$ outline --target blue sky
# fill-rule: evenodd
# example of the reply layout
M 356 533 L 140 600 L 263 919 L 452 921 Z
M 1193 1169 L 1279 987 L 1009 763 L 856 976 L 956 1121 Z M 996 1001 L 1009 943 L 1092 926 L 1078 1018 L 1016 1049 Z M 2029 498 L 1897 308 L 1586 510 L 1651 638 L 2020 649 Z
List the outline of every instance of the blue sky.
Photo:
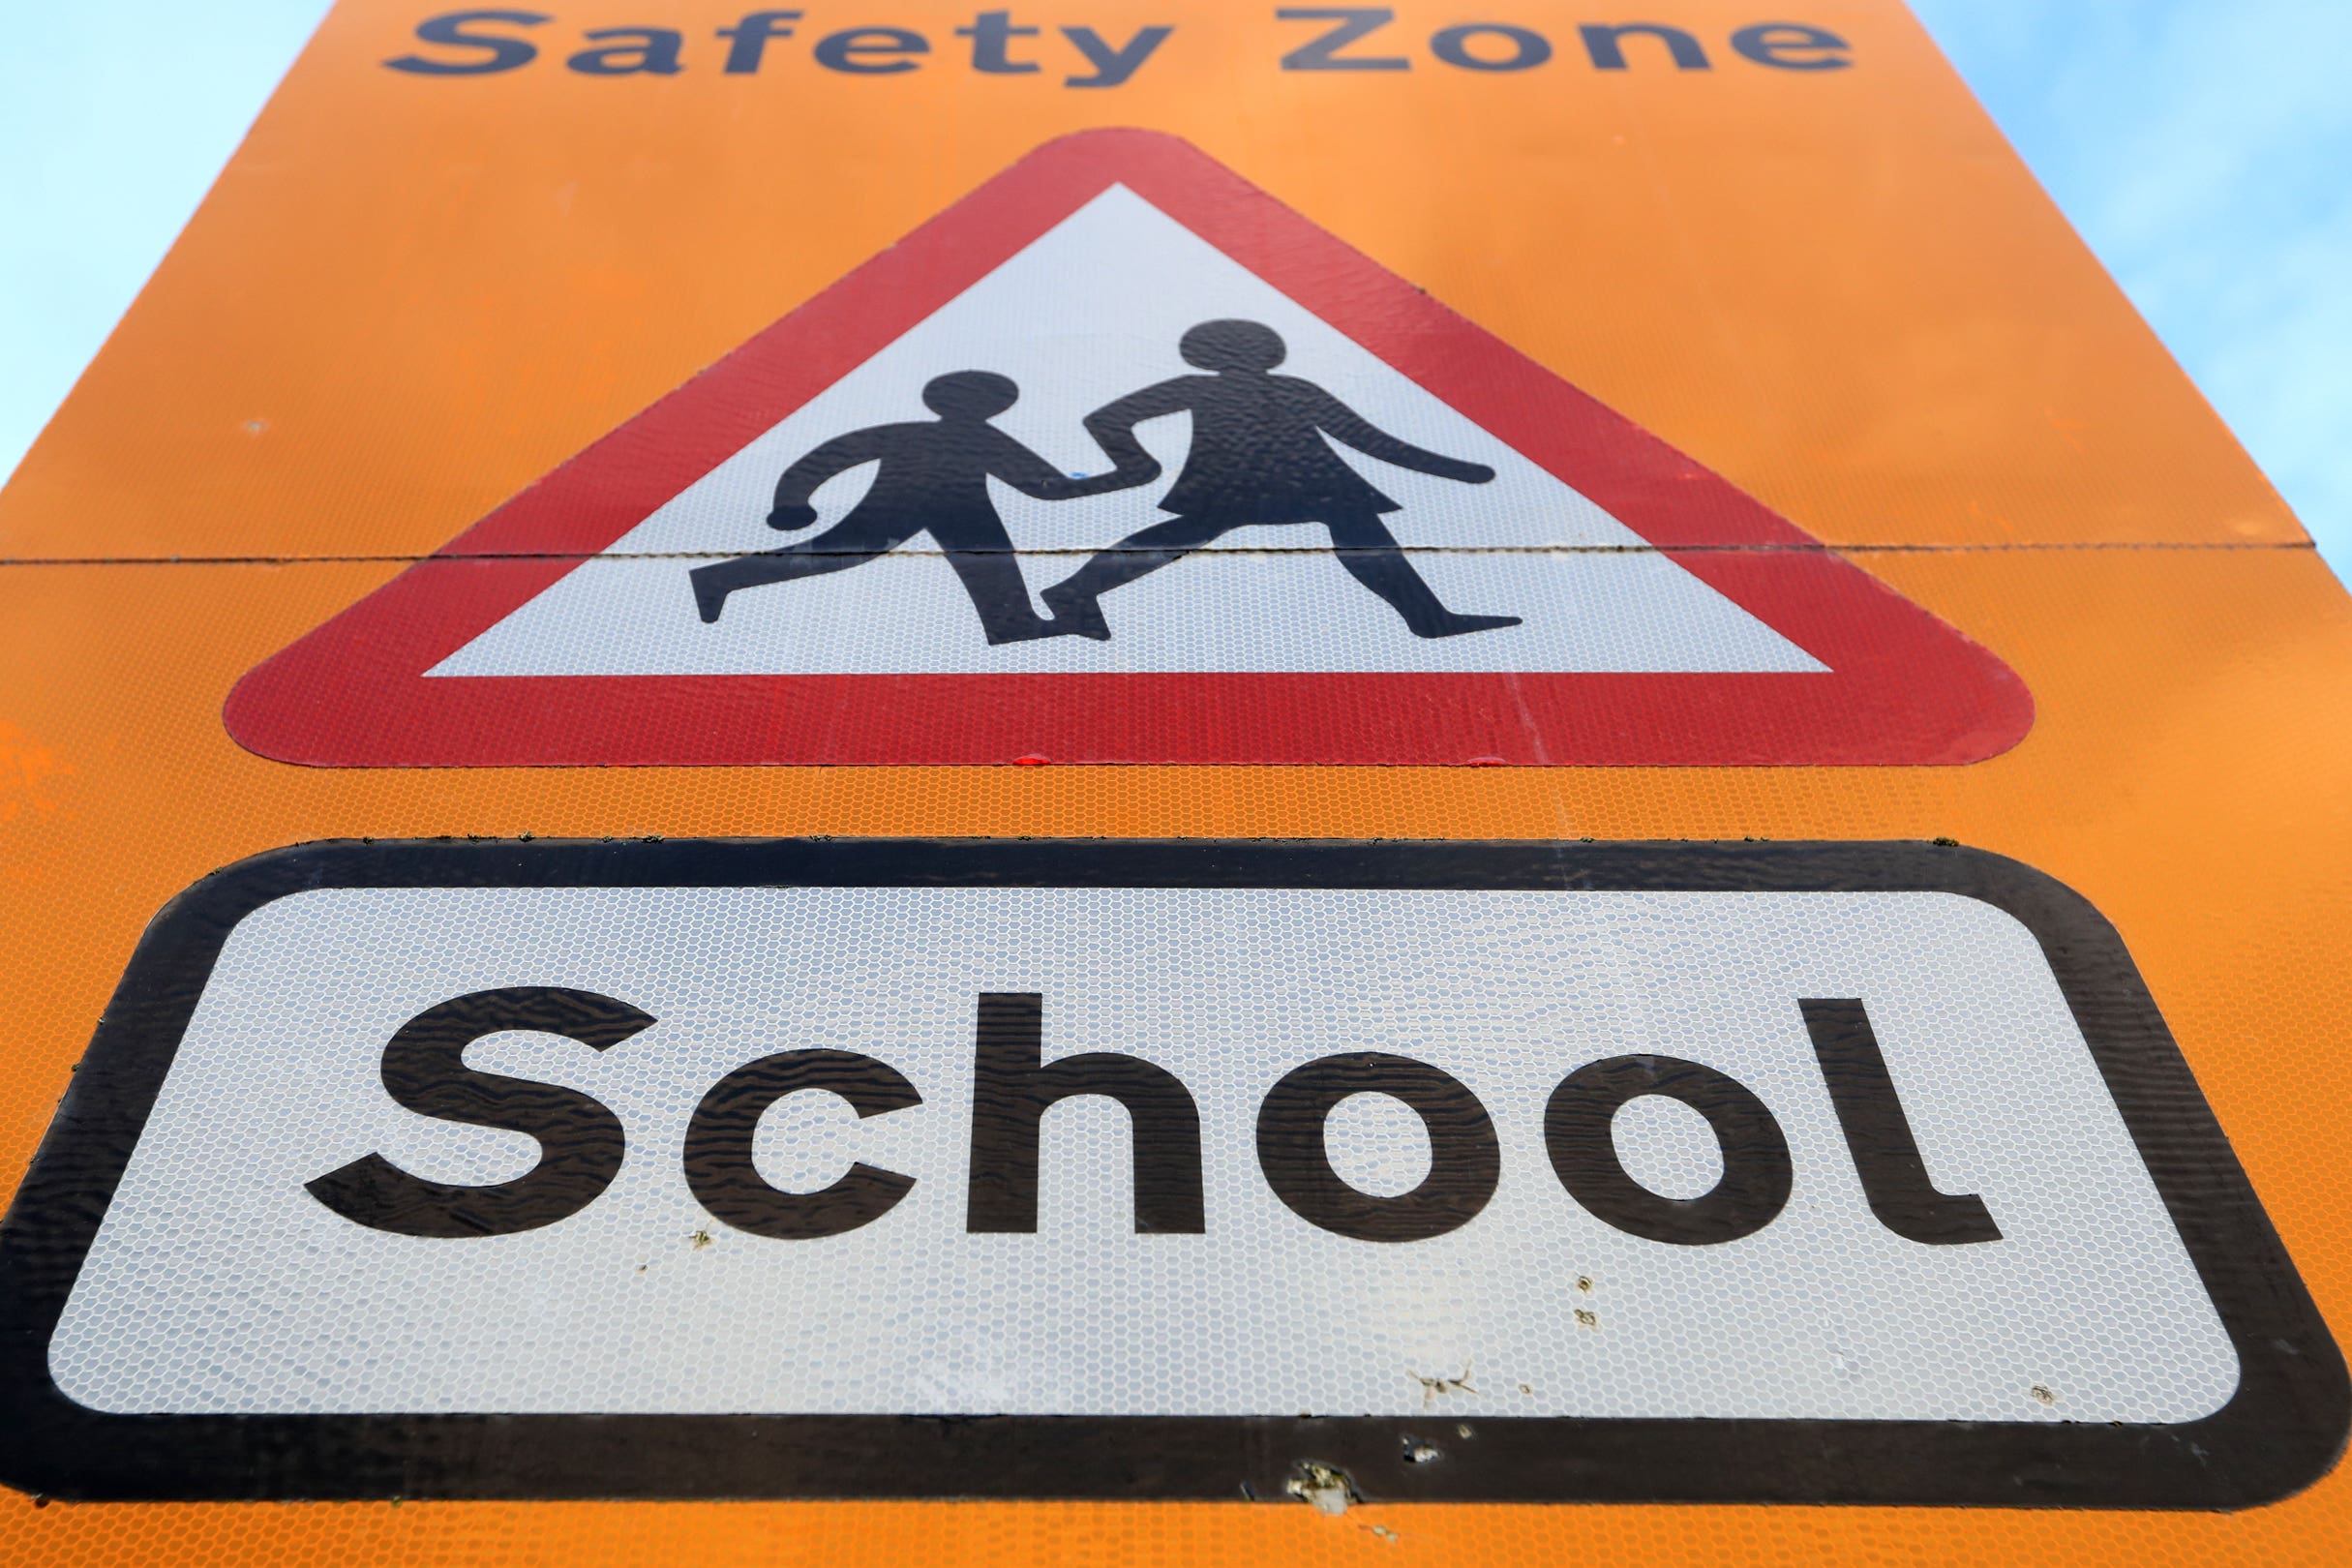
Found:
M 1913 0 L 1915 8 L 2060 204 L 2301 516 L 2340 576 L 2352 571 L 2352 0 Z M 0 474 L 12 469 L 172 240 L 326 7 L 322 0 L 244 0 L 226 8 L 161 0 L 109 0 L 109 4 L 11 6 L 0 57 Z
M 2352 0 L 1913 0 L 1914 8 L 2060 205 L 2292 505 L 2340 577 L 2352 579 Z
M 49 4 L 11 3 L 0 9 L 0 474 L 10 473 L 162 257 L 329 5 L 322 0 L 236 0 L 228 6 L 145 0 L 68 0 Z

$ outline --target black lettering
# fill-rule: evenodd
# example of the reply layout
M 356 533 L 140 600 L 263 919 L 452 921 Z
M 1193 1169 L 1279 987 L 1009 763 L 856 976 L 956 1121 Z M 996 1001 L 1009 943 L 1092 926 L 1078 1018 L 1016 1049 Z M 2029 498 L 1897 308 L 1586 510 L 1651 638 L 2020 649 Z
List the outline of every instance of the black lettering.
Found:
M 1756 63 L 1785 70 L 1807 71 L 1829 71 L 1849 68 L 1853 62 L 1838 52 L 1851 48 L 1842 37 L 1820 28 L 1795 23 L 1765 23 L 1740 28 L 1731 36 L 1734 51 Z
M 1038 73 L 1041 68 L 1034 62 L 1013 62 L 1009 55 L 1009 43 L 1014 37 L 1036 37 L 1040 30 L 1036 27 L 1015 27 L 1010 22 L 1009 10 L 978 13 L 972 26 L 954 29 L 954 36 L 973 39 L 972 67 L 978 73 L 1002 75 Z
M 1979 1195 L 1940 1192 L 1929 1175 L 1862 1002 L 1857 999 L 1813 999 L 1798 1004 L 1871 1211 L 1891 1232 L 1926 1245 L 1961 1245 L 2001 1240 L 2002 1233 Z
M 828 69 L 847 74 L 869 75 L 898 74 L 919 69 L 914 57 L 929 53 L 928 40 L 919 33 L 895 27 L 861 27 L 833 33 L 821 40 L 812 51 L 818 63 Z
M 1613 25 L 1590 24 L 1581 26 L 1579 31 L 1594 68 L 1602 70 L 1626 70 L 1629 66 L 1620 42 L 1628 34 L 1654 36 L 1665 44 L 1677 70 L 1708 70 L 1710 65 L 1698 40 L 1682 29 L 1652 23 L 1630 23 Z
M 979 1002 L 966 1230 L 977 1233 L 1032 1233 L 1037 1230 L 1040 1121 L 1050 1105 L 1073 1096 L 1101 1095 L 1118 1101 L 1131 1116 L 1135 1230 L 1139 1233 L 1198 1234 L 1205 1230 L 1202 1163 L 1197 1107 L 1188 1089 L 1166 1070 L 1132 1056 L 1091 1052 L 1041 1064 L 1041 997 L 1035 993 L 982 993 Z
M 1339 57 L 1337 51 L 1393 22 L 1395 14 L 1388 8 L 1318 8 L 1314 9 L 1280 9 L 1275 13 L 1279 20 L 1333 21 L 1340 24 L 1282 57 L 1281 68 L 1286 71 L 1406 71 L 1411 63 L 1402 56 L 1375 56 Z
M 815 1192 L 794 1193 L 771 1187 L 758 1172 L 752 1156 L 760 1120 L 776 1101 L 801 1091 L 822 1091 L 841 1097 L 861 1119 L 920 1104 L 920 1096 L 900 1072 L 874 1058 L 839 1049 L 803 1049 L 764 1057 L 730 1072 L 709 1090 L 694 1112 L 684 1142 L 683 1170 L 694 1196 L 714 1219 L 738 1229 L 775 1239 L 811 1239 L 837 1235 L 872 1222 L 897 1204 L 915 1185 L 915 1179 L 857 1161 L 839 1180 Z
M 1551 59 L 1553 50 L 1548 39 L 1530 30 L 1507 24 L 1480 23 L 1447 27 L 1432 38 L 1432 50 L 1439 60 L 1463 69 L 1486 72 L 1516 72 L 1543 65 Z M 1469 41 L 1481 34 L 1493 35 L 1506 42 L 1512 50 L 1508 56 L 1485 57 L 1472 51 Z
M 625 1131 L 606 1105 L 577 1090 L 474 1070 L 464 1064 L 464 1052 L 475 1040 L 500 1031 L 527 1030 L 561 1036 L 602 1052 L 629 1039 L 656 1021 L 628 1004 L 593 992 L 527 985 L 469 993 L 428 1009 L 404 1024 L 387 1044 L 379 1064 L 380 1080 L 394 1101 L 408 1110 L 444 1121 L 528 1133 L 541 1145 L 538 1163 L 515 1180 L 489 1186 L 453 1185 L 414 1177 L 375 1153 L 305 1184 L 307 1191 L 337 1214 L 371 1228 L 415 1237 L 459 1238 L 511 1234 L 552 1224 L 581 1211 L 605 1191 L 620 1168 L 626 1152 Z
M 519 39 L 467 32 L 466 28 L 474 23 L 497 23 L 520 27 L 539 26 L 553 19 L 545 15 L 516 10 L 480 10 L 446 14 L 424 20 L 413 31 L 423 43 L 486 51 L 486 58 L 450 61 L 413 54 L 403 55 L 381 62 L 386 68 L 412 74 L 435 75 L 472 75 L 499 73 L 519 68 L 537 56 L 535 45 Z
M 723 67 L 723 74 L 756 74 L 762 66 L 767 43 L 771 38 L 791 38 L 794 30 L 789 24 L 801 19 L 804 13 L 797 10 L 766 10 L 746 14 L 735 26 L 717 28 L 717 37 L 731 41 Z
M 1573 1071 L 1555 1088 L 1545 1109 L 1544 1131 L 1550 1159 L 1559 1182 L 1579 1204 L 1613 1227 L 1643 1238 L 1678 1245 L 1713 1245 L 1738 1240 L 1768 1225 L 1784 1209 L 1792 1191 L 1792 1161 L 1785 1136 L 1768 1108 L 1741 1083 L 1711 1068 L 1673 1057 L 1635 1055 L 1603 1059 Z M 1708 1121 L 1719 1145 L 1724 1170 L 1715 1188 L 1696 1199 L 1662 1196 L 1635 1181 L 1616 1155 L 1613 1121 L 1623 1104 L 1648 1094 L 1666 1096 L 1693 1108 Z
M 1073 88 L 1114 88 L 1128 81 L 1174 29 L 1168 25 L 1141 26 L 1126 45 L 1115 48 L 1090 27 L 1062 27 L 1061 32 L 1086 58 L 1095 71 L 1093 75 L 1065 77 L 1064 86 Z
M 680 71 L 681 33 L 666 28 L 618 27 L 587 31 L 583 36 L 591 41 L 632 40 L 576 52 L 566 62 L 569 69 L 582 74 L 612 76 L 641 74 L 675 75 Z
M 1281 1200 L 1302 1219 L 1337 1234 L 1373 1242 L 1413 1242 L 1448 1233 L 1474 1219 L 1491 1199 L 1500 1177 L 1499 1144 L 1489 1113 L 1466 1086 L 1432 1065 L 1397 1055 L 1365 1051 L 1317 1059 L 1287 1073 L 1263 1099 L 1256 1122 L 1256 1146 L 1263 1175 Z M 1385 1094 L 1405 1103 L 1422 1118 L 1431 1143 L 1431 1166 L 1423 1181 L 1409 1192 L 1388 1197 L 1366 1193 L 1343 1181 L 1330 1163 L 1325 1137 L 1325 1119 L 1339 1102 L 1358 1093 Z

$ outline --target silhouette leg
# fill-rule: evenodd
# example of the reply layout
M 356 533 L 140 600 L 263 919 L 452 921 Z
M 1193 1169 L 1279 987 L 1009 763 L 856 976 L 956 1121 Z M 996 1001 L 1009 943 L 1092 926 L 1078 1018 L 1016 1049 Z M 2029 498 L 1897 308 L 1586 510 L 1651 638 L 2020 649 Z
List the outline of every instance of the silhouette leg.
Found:
M 925 520 L 928 530 L 960 580 L 980 619 L 987 642 L 992 646 L 1054 636 L 1058 628 L 1036 614 L 1012 541 L 991 504 L 976 509 L 944 508 Z
M 1008 548 L 970 550 L 941 538 L 949 563 L 954 569 L 980 616 L 987 641 L 993 646 L 1057 635 L 1054 623 L 1036 615 L 1016 555 Z
M 1364 513 L 1333 519 L 1325 525 L 1342 564 L 1359 582 L 1394 608 L 1416 636 L 1432 639 L 1521 624 L 1521 617 L 1458 614 L 1447 609 L 1420 575 L 1377 514 Z
M 905 536 L 892 537 L 861 529 L 851 531 L 844 526 L 823 535 L 780 549 L 696 567 L 689 572 L 700 618 L 705 623 L 716 623 L 729 595 L 745 588 L 841 571 L 872 559 L 903 542 Z
M 1143 577 L 1214 541 L 1233 527 L 1211 519 L 1179 517 L 1145 528 L 1094 556 L 1070 578 L 1044 590 L 1041 596 L 1058 623 L 1094 640 L 1108 640 L 1110 633 L 1098 602 L 1102 594 Z

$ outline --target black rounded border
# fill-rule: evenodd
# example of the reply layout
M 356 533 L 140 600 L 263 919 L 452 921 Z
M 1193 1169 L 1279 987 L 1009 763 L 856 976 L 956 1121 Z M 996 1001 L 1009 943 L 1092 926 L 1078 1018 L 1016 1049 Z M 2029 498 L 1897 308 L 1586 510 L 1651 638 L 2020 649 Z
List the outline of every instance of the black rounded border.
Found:
M 1359 1497 L 1377 1500 L 1856 1503 L 2228 1510 L 2278 1500 L 2327 1474 L 2342 1453 L 2352 1409 L 2344 1364 L 2114 928 L 2080 895 L 2026 864 L 1979 850 L 1911 842 L 1820 843 L 888 839 L 327 841 L 265 852 L 204 878 L 172 900 L 149 924 L 0 1229 L 0 1479 L 26 1492 L 75 1499 L 446 1498 L 1279 1498 L 1309 1463 L 1341 1469 Z M 1207 887 L 1577 890 L 1923 890 L 1955 893 L 2001 908 L 2035 933 L 2237 1351 L 2242 1380 L 2231 1402 L 2208 1418 L 2176 1425 L 1479 1417 L 1442 1463 L 1406 1463 L 1415 1437 L 1453 1424 L 1385 1418 L 434 1415 L 350 1416 L 117 1416 L 67 1400 L 47 1372 L 46 1345 L 227 933 L 257 907 L 293 892 L 330 887 L 567 887 L 852 886 Z

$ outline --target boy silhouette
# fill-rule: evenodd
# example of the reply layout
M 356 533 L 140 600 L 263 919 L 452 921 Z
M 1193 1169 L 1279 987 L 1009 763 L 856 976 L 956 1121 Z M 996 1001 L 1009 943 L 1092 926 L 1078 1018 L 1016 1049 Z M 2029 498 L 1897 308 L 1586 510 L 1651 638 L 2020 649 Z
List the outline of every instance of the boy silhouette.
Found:
M 1055 635 L 1061 628 L 1034 612 L 1012 543 L 989 497 L 991 475 L 1037 498 L 1055 500 L 1081 491 L 1037 454 L 987 422 L 1015 404 L 1019 387 L 1007 377 L 980 370 L 937 376 L 922 389 L 922 401 L 940 418 L 870 427 L 828 439 L 792 464 L 777 483 L 768 526 L 786 532 L 810 526 L 818 517 L 808 498 L 826 480 L 867 462 L 880 463 L 870 489 L 839 523 L 815 537 L 782 548 L 697 567 L 689 573 L 701 619 L 715 624 L 730 594 L 742 589 L 845 570 L 874 559 L 926 530 L 940 546 L 975 606 L 988 643 L 998 645 Z M 1091 488 L 1110 488 L 1099 477 Z
M 1174 517 L 1139 530 L 1100 553 L 1042 595 L 1057 626 L 1100 641 L 1110 637 L 1100 596 L 1171 563 L 1237 528 L 1321 523 L 1344 569 L 1397 611 L 1416 636 L 1439 638 L 1520 624 L 1518 616 L 1457 614 L 1440 603 L 1380 518 L 1401 506 L 1367 482 L 1331 448 L 1326 436 L 1386 463 L 1472 485 L 1492 481 L 1493 469 L 1420 448 L 1380 431 L 1312 381 L 1269 374 L 1286 355 L 1286 345 L 1273 329 L 1254 321 L 1226 319 L 1195 324 L 1179 341 L 1184 361 L 1210 374 L 1173 377 L 1122 398 L 1086 416 L 1085 427 L 1115 464 L 1112 473 L 1086 482 L 1093 489 L 1147 484 L 1161 470 L 1132 434 L 1140 422 L 1182 411 L 1191 414 L 1191 442 L 1184 468 L 1159 505 Z

